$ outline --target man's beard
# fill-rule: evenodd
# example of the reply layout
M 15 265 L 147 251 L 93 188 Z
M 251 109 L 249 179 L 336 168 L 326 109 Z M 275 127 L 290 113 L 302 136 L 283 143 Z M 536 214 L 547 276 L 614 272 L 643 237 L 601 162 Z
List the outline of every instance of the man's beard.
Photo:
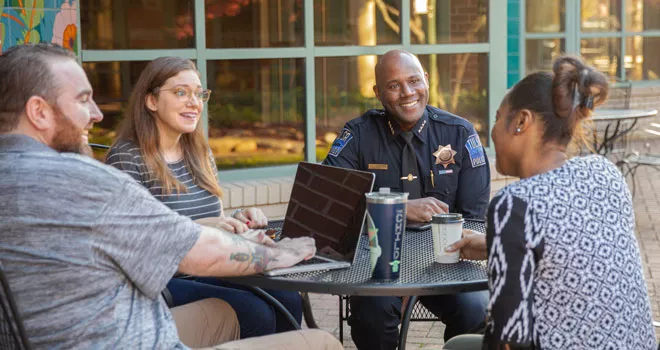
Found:
M 51 147 L 59 152 L 69 152 L 92 156 L 92 151 L 89 145 L 83 141 L 82 134 L 83 136 L 83 129 L 76 126 L 70 119 L 65 116 L 57 106 L 53 106 L 56 118 L 56 131 L 51 143 Z

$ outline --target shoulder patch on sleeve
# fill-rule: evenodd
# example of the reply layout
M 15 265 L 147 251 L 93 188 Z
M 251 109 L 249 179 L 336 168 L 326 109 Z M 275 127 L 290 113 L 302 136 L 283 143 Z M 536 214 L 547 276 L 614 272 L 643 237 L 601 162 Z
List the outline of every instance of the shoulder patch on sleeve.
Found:
M 330 150 L 328 154 L 332 156 L 337 157 L 343 149 L 353 137 L 353 135 L 351 131 L 345 128 L 341 132 L 339 136 L 335 139 Z
M 469 136 L 466 142 L 465 146 L 470 156 L 471 164 L 473 168 L 481 166 L 486 164 L 486 159 L 483 148 L 480 142 L 479 136 L 476 134 Z

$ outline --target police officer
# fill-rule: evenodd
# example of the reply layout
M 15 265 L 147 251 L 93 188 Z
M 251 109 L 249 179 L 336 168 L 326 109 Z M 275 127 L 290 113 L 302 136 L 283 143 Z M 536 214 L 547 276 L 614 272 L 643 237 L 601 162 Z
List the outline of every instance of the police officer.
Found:
M 385 110 L 369 110 L 360 117 L 348 122 L 332 145 L 324 164 L 375 172 L 376 176 L 375 189 L 388 186 L 394 192 L 409 192 L 407 220 L 429 222 L 433 214 L 451 212 L 461 213 L 467 218 L 484 219 L 490 195 L 490 172 L 487 158 L 474 127 L 465 119 L 428 105 L 428 76 L 415 56 L 405 51 L 393 50 L 380 57 L 375 69 L 376 81 L 374 91 Z M 402 298 L 397 297 L 350 297 L 351 315 L 349 322 L 353 340 L 359 349 L 395 349 L 398 338 L 398 327 L 401 315 Z M 485 320 L 487 291 L 421 298 L 422 303 L 446 324 L 444 339 L 473 330 Z

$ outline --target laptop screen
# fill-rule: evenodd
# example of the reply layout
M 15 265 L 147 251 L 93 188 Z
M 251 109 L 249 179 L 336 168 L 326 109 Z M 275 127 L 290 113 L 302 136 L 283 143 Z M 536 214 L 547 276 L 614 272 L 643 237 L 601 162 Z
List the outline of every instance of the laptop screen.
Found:
M 317 254 L 339 260 L 352 262 L 364 221 L 366 209 L 366 202 L 365 193 L 371 192 L 375 177 L 373 173 L 311 163 L 299 162 L 282 230 L 282 237 L 295 237 L 310 236 L 314 238 L 316 243 Z

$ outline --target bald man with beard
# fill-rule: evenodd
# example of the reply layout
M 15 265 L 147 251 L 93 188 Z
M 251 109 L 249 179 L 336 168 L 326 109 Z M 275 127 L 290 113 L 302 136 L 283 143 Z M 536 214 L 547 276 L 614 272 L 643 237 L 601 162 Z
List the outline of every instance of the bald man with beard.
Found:
M 373 88 L 384 109 L 371 109 L 361 116 L 348 122 L 332 145 L 324 164 L 372 172 L 376 175 L 374 192 L 383 187 L 389 187 L 392 192 L 408 192 L 407 219 L 414 222 L 429 222 L 435 213 L 460 213 L 466 218 L 484 220 L 490 194 L 490 170 L 485 151 L 472 124 L 461 117 L 428 105 L 429 92 L 428 75 L 415 55 L 401 50 L 392 50 L 381 56 L 375 68 L 376 84 Z M 395 349 L 398 341 L 402 301 L 401 297 L 350 297 L 351 315 L 349 322 L 353 340 L 359 349 Z M 486 316 L 487 291 L 451 295 L 420 297 L 421 302 L 446 324 L 445 341 L 456 335 L 478 330 L 482 326 Z M 410 155 L 410 148 L 414 149 L 414 156 Z

